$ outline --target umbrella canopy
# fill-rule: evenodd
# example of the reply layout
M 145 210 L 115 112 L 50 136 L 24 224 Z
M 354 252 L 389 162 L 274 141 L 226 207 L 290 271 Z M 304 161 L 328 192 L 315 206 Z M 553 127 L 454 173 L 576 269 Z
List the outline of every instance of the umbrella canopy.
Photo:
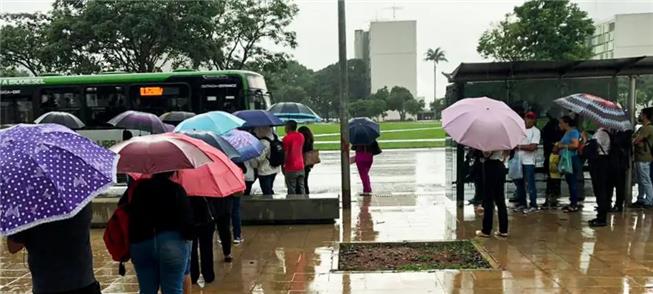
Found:
M 510 150 L 516 147 L 526 136 L 525 121 L 504 103 L 498 100 L 485 97 L 479 98 L 467 98 L 459 101 L 445 109 L 442 113 L 443 128 L 456 142 L 483 151 L 491 151 Z
M 178 132 L 191 131 L 209 131 L 214 132 L 219 135 L 242 126 L 245 122 L 245 121 L 229 113 L 221 111 L 213 111 L 197 115 L 182 122 L 174 129 Z
M 116 170 L 118 155 L 97 145 L 90 140 L 61 125 L 53 124 L 40 124 L 38 125 L 19 125 L 0 131 L 0 205 L 0 235 L 11 235 L 41 224 L 73 217 L 96 196 L 103 192 L 116 182 Z
M 349 135 L 349 140 L 351 144 L 358 145 L 368 145 L 373 143 L 380 135 L 380 128 L 378 124 L 370 119 L 365 117 L 360 117 L 351 119 L 348 125 Z
M 273 105 L 267 110 L 272 113 L 279 118 L 284 121 L 290 120 L 294 120 L 300 122 L 318 122 L 322 120 L 312 109 L 305 105 L 300 103 L 292 102 L 281 102 Z
M 152 174 L 183 169 L 196 168 L 212 161 L 205 153 L 192 143 L 196 141 L 182 140 L 177 137 L 171 137 L 172 132 L 167 134 L 152 135 L 136 137 L 113 146 L 111 150 L 122 155 L 118 165 L 118 171 L 122 173 L 137 173 Z M 176 134 L 180 136 L 185 135 Z
M 263 153 L 265 147 L 258 138 L 248 132 L 239 130 L 233 130 L 221 136 L 226 140 L 239 152 L 241 161 L 246 161 L 259 156 Z
M 182 185 L 189 196 L 216 197 L 226 197 L 245 190 L 245 184 L 242 170 L 229 159 L 225 154 L 206 143 L 201 140 L 195 139 L 185 135 L 177 133 L 170 133 L 162 135 L 168 138 L 187 142 L 195 146 L 203 152 L 213 161 L 196 169 L 189 169 L 179 170 L 172 178 L 172 180 Z M 143 176 L 142 174 L 129 174 L 136 179 Z
M 174 131 L 175 127 L 174 125 L 166 123 L 164 123 L 164 127 L 165 133 L 172 132 Z
M 108 121 L 108 123 L 117 127 L 128 129 L 132 129 L 137 130 L 146 131 L 152 134 L 166 133 L 166 129 L 164 123 L 155 115 L 150 113 L 135 111 L 129 110 L 131 111 L 126 111 L 120 114 Z
M 195 131 L 193 132 L 184 132 L 183 134 L 193 138 L 201 140 L 215 148 L 223 152 L 228 158 L 237 162 L 243 161 L 240 158 L 240 154 L 228 141 L 212 132 Z
M 71 129 L 79 129 L 84 127 L 85 125 L 79 118 L 74 115 L 70 113 L 64 112 L 52 111 L 44 114 L 37 118 L 34 122 L 38 124 L 51 123 L 62 125 L 67 127 Z
M 192 112 L 178 111 L 174 111 L 170 112 L 167 112 L 158 117 L 163 121 L 163 122 L 168 123 L 175 125 L 187 119 L 195 116 L 196 114 Z
M 623 131 L 634 129 L 627 115 L 618 103 L 613 102 L 590 94 L 580 93 L 557 99 L 554 102 L 564 108 L 590 119 L 599 125 L 608 128 Z
M 233 114 L 246 121 L 242 127 L 247 128 L 264 127 L 269 126 L 275 126 L 282 125 L 285 123 L 269 111 L 261 110 L 245 110 L 236 112 Z

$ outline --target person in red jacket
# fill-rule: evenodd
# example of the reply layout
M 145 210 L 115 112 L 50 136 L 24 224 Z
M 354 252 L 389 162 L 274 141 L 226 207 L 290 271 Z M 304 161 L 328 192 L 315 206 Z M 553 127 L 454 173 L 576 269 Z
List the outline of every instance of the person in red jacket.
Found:
M 305 195 L 304 179 L 305 175 L 304 171 L 303 148 L 304 142 L 305 140 L 303 135 L 297 131 L 297 122 L 292 120 L 286 122 L 285 131 L 286 129 L 286 134 L 283 139 L 283 147 L 285 155 L 285 162 L 283 167 L 283 171 L 289 195 Z

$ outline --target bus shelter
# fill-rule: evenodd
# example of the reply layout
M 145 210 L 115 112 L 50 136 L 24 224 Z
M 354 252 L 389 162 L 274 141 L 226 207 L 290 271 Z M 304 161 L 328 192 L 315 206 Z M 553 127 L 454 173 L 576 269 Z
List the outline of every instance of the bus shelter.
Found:
M 541 116 L 555 109 L 554 100 L 561 97 L 576 93 L 588 93 L 619 102 L 629 114 L 634 124 L 637 104 L 636 98 L 644 96 L 637 92 L 639 86 L 653 87 L 653 55 L 629 58 L 573 61 L 530 61 L 475 63 L 462 63 L 451 73 L 445 75 L 450 83 L 447 87 L 446 106 L 464 98 L 485 96 L 504 101 L 515 110 L 534 111 Z M 452 184 L 450 191 L 455 193 L 455 200 L 459 206 L 464 205 L 466 172 L 464 147 L 453 142 L 449 145 L 455 151 L 447 157 L 447 182 Z M 632 201 L 632 189 L 627 189 L 626 200 Z M 626 175 L 628 184 L 633 177 L 630 169 Z

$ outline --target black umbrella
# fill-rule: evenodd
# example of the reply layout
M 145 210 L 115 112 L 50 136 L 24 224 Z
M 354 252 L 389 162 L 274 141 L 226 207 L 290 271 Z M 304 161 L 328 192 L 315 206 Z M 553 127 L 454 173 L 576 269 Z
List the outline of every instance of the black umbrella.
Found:
M 37 118 L 34 122 L 38 124 L 52 123 L 62 125 L 67 127 L 71 129 L 79 129 L 84 127 L 85 125 L 81 120 L 71 113 L 63 112 L 52 111 L 44 114 Z
M 158 117 L 163 121 L 163 122 L 168 123 L 175 125 L 180 122 L 192 117 L 196 115 L 196 114 L 192 112 L 178 111 L 173 111 L 171 112 L 167 112 Z

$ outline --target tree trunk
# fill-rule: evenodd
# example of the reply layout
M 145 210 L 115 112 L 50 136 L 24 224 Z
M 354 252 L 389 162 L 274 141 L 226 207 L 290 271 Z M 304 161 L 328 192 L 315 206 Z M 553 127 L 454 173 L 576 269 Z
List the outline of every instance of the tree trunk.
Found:
M 433 96 L 434 100 L 432 101 L 436 101 L 438 97 L 437 96 L 437 64 L 438 63 L 434 62 L 434 98 Z

